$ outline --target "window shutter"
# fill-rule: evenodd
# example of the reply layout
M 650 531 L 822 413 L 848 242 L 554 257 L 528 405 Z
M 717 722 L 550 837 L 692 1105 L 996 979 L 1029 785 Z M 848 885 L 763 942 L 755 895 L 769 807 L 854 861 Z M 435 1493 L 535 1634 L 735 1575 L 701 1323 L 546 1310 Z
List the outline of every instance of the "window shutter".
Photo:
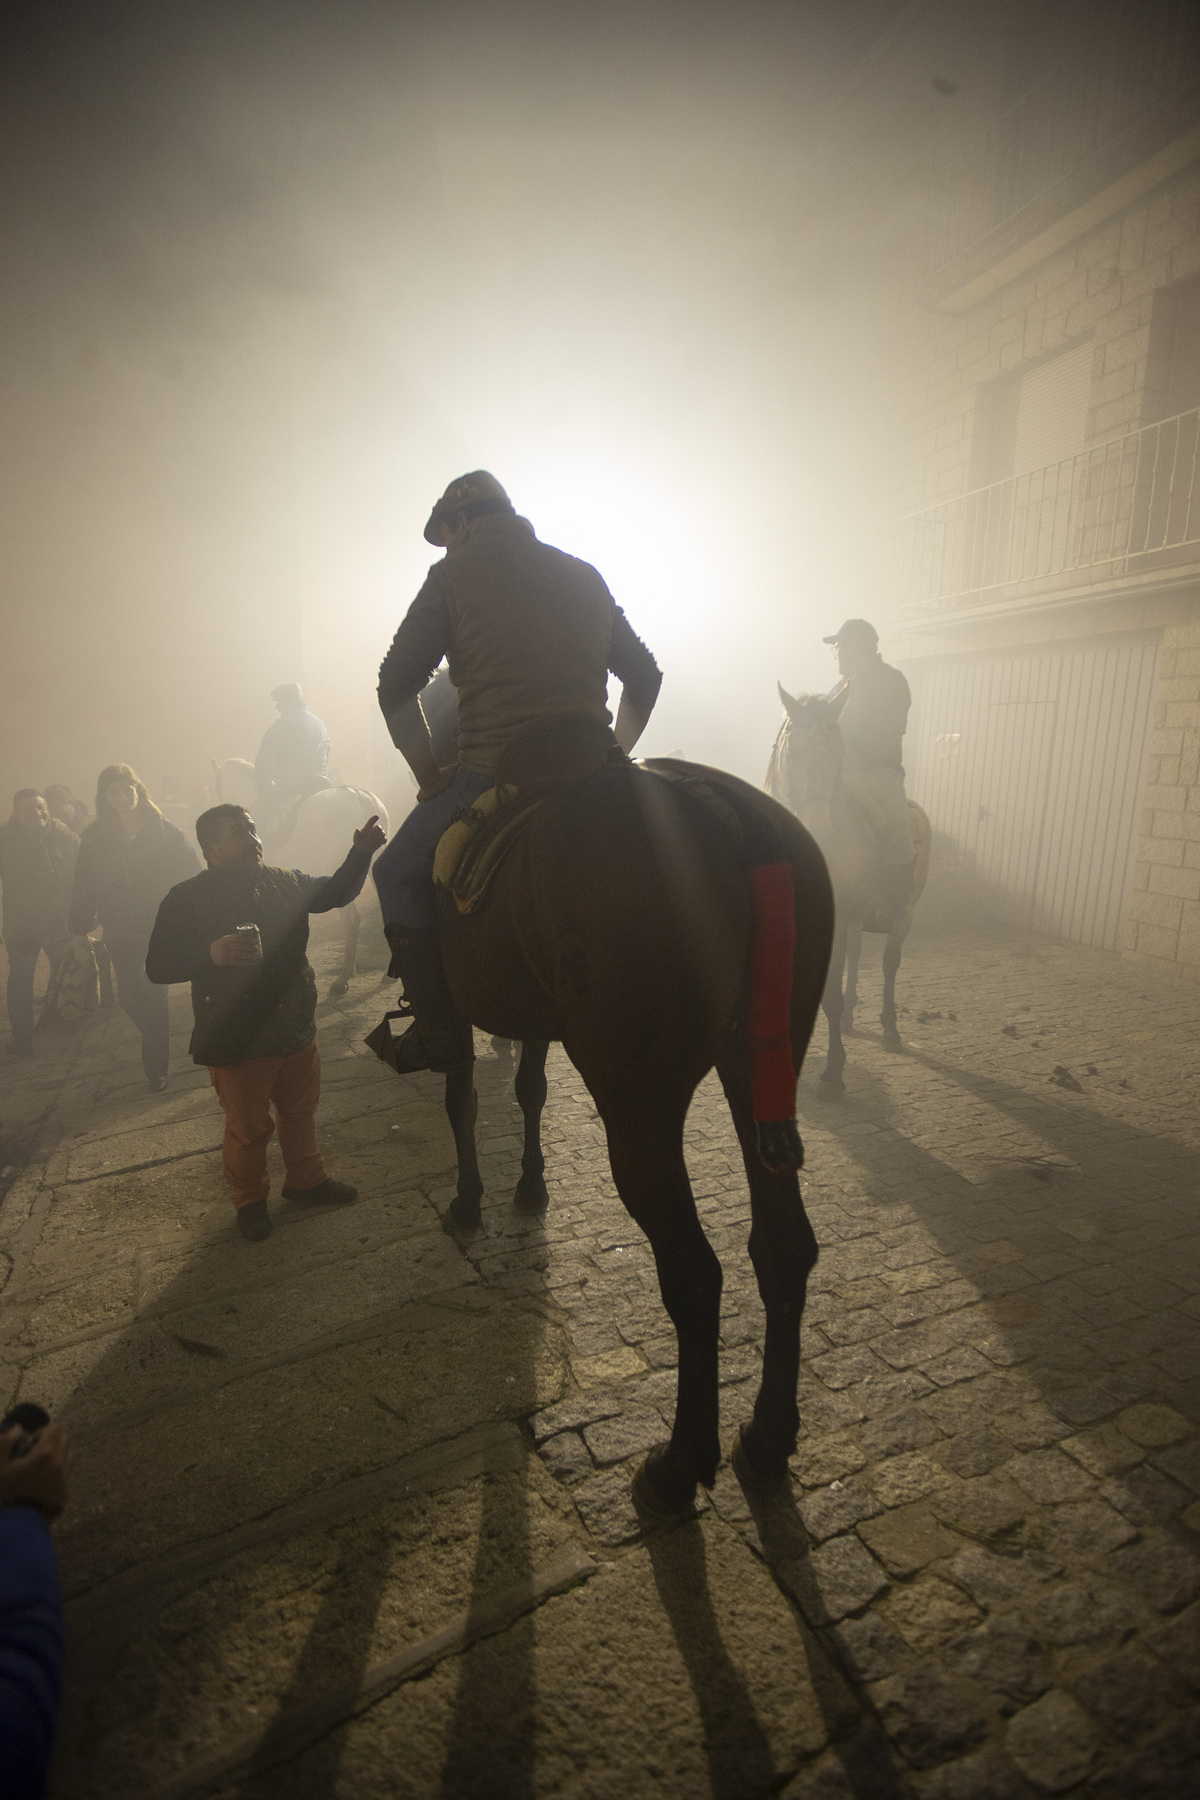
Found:
M 1085 447 L 1094 348 L 1090 341 L 1025 373 L 1020 382 L 1016 411 L 1012 473 L 1018 474 L 1071 458 Z

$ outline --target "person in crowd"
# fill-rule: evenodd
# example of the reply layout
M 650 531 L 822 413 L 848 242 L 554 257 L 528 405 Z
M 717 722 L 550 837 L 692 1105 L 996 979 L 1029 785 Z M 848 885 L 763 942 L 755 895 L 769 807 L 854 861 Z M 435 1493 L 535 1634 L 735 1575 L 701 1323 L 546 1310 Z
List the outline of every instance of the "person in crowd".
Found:
M 164 818 L 134 770 L 125 763 L 106 767 L 99 776 L 95 819 L 81 839 L 70 903 L 69 924 L 74 946 L 84 947 L 98 920 L 114 970 L 120 1004 L 141 1033 L 143 1069 L 151 1091 L 162 1092 L 167 1086 L 169 1059 L 168 994 L 147 980 L 145 970 L 146 949 L 159 904 L 171 887 L 198 871 L 199 860 L 179 829 Z
M 840 704 L 839 724 L 844 746 L 844 772 L 872 796 L 883 823 L 880 846 L 881 869 L 881 909 L 885 917 L 900 918 L 911 892 L 915 849 L 912 841 L 901 748 L 912 697 L 904 674 L 881 659 L 876 629 L 864 619 L 849 619 L 832 635 L 822 640 L 833 647 L 838 663 L 840 678 L 826 699 Z
M 447 1069 L 462 1051 L 464 1023 L 453 1006 L 441 966 L 432 872 L 435 845 L 454 814 L 494 784 L 497 758 L 526 729 L 572 716 L 604 728 L 612 724 L 606 701 L 609 672 L 624 686 L 613 736 L 628 753 L 645 728 L 662 683 L 658 667 L 593 567 L 538 540 L 529 521 L 519 516 L 501 484 L 487 471 L 475 471 L 452 482 L 433 508 L 423 536 L 447 553 L 433 568 L 402 622 L 381 667 L 378 698 L 390 735 L 418 781 L 417 803 L 373 871 L 392 957 L 390 975 L 401 977 L 416 1021 L 396 1047 L 398 1070 Z M 431 721 L 422 710 L 427 682 L 444 657 L 458 698 L 456 767 L 441 767 L 429 732 L 438 728 L 436 689 Z
M 17 1429 L 0 1434 L 0 1790 L 7 1800 L 44 1800 L 60 1704 L 64 1638 L 58 1571 L 49 1527 L 65 1506 L 72 1453 L 66 1435 L 53 1423 L 34 1433 L 24 1454 L 16 1454 L 26 1434 Z
M 68 908 L 80 839 L 50 813 L 45 797 L 37 790 L 25 787 L 14 795 L 12 816 L 0 829 L 0 882 L 3 892 L 3 932 L 8 961 L 7 1004 L 12 1037 L 5 1054 L 25 1058 L 34 1055 L 34 982 L 39 955 L 44 951 L 53 969 L 62 956 L 68 943 Z
M 297 684 L 287 683 L 271 691 L 280 716 L 263 737 L 255 764 L 256 791 L 263 806 L 277 810 L 291 801 L 302 799 L 328 785 L 327 769 L 330 751 L 330 741 L 323 722 L 308 709 L 302 691 Z
M 44 794 L 51 817 L 58 820 L 79 836 L 91 821 L 92 816 L 85 803 L 74 796 L 70 787 L 65 784 L 52 784 L 45 787 Z
M 329 1176 L 316 1141 L 315 1116 L 320 1094 L 320 1061 L 315 1032 L 316 982 L 306 955 L 309 916 L 349 905 L 362 889 L 374 851 L 387 840 L 375 816 L 356 832 L 348 855 L 334 875 L 318 879 L 294 870 L 264 866 L 262 845 L 251 814 L 234 804 L 221 804 L 205 811 L 195 828 L 208 867 L 172 889 L 161 902 L 146 957 L 146 975 L 155 983 L 191 982 L 195 1026 L 190 1045 L 194 1062 L 207 1067 L 225 1117 L 223 1167 L 241 1236 L 255 1242 L 271 1234 L 266 1146 L 277 1129 L 285 1167 L 284 1199 L 323 1204 L 347 1203 L 357 1198 L 356 1189 Z

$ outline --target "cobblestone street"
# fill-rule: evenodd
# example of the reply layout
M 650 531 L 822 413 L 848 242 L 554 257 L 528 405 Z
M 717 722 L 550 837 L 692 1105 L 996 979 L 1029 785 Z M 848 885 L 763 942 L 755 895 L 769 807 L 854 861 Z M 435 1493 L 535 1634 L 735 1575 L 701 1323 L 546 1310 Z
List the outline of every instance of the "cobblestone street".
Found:
M 71 1503 L 57 1531 L 71 1643 L 55 1793 L 83 1800 L 320 1798 L 796 1800 L 1007 1800 L 1048 1793 L 1134 1800 L 1200 1792 L 1200 1253 L 1195 980 L 1182 969 L 999 932 L 940 937 L 927 926 L 910 940 L 898 987 L 906 1055 L 887 1055 L 875 1031 L 880 979 L 871 967 L 841 1105 L 817 1098 L 823 1021 L 801 1087 L 806 1199 L 821 1246 L 806 1317 L 794 1502 L 752 1507 L 726 1464 L 695 1522 L 643 1536 L 629 1497 L 630 1474 L 672 1419 L 674 1346 L 646 1245 L 616 1199 L 591 1101 L 556 1047 L 544 1128 L 552 1206 L 541 1224 L 512 1209 L 521 1142 L 510 1058 L 478 1040 L 485 1231 L 457 1242 L 441 1229 L 454 1163 L 437 1077 L 395 1078 L 361 1046 L 384 1001 L 371 971 L 319 1014 L 325 1077 L 321 1135 L 333 1173 L 360 1186 L 356 1206 L 318 1214 L 272 1199 L 277 1231 L 261 1246 L 238 1239 L 220 1177 L 220 1115 L 205 1072 L 186 1062 L 187 992 L 173 992 L 175 1071 L 166 1096 L 145 1092 L 134 1030 L 121 1014 L 44 1041 L 3 1087 L 4 1390 L 49 1405 L 77 1443 Z M 729 1116 L 711 1079 L 690 1114 L 687 1157 L 704 1225 L 724 1264 L 722 1421 L 726 1449 L 754 1396 L 764 1323 L 746 1252 L 749 1204 Z M 335 960 L 327 939 L 313 950 L 324 989 Z

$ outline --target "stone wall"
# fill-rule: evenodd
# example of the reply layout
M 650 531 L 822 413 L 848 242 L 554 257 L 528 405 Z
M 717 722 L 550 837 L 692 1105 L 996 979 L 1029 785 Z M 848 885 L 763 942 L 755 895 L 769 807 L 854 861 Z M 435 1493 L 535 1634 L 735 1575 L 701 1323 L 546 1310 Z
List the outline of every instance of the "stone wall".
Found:
M 985 385 L 1090 337 L 1095 351 L 1089 426 L 1089 441 L 1103 442 L 1138 428 L 1152 415 L 1155 396 L 1153 326 L 1156 292 L 1200 270 L 1200 168 L 1190 168 L 962 314 L 950 315 L 912 307 L 895 344 L 890 404 L 897 511 L 908 512 L 955 497 L 975 486 L 977 439 L 984 422 Z
M 1125 947 L 1130 951 L 1200 966 L 1200 604 L 1196 605 L 1192 621 L 1168 627 L 1165 631 L 1141 829 L 1142 833 L 1124 923 Z

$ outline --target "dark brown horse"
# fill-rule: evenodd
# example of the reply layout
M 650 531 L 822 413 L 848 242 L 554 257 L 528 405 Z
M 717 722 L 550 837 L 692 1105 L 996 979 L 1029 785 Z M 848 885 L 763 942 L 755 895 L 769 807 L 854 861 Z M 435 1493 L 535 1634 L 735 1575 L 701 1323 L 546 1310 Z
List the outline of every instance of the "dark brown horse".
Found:
M 679 1348 L 677 1407 L 671 1440 L 650 1453 L 635 1482 L 637 1500 L 652 1513 L 677 1514 L 692 1506 L 697 1482 L 712 1485 L 722 1455 L 718 1431 L 718 1348 L 721 1266 L 699 1223 L 683 1152 L 684 1120 L 697 1085 L 715 1065 L 727 1097 L 746 1167 L 753 1210 L 749 1249 L 767 1316 L 763 1376 L 752 1419 L 741 1432 L 742 1467 L 763 1483 L 784 1476 L 798 1436 L 797 1386 L 801 1313 L 817 1251 L 795 1172 L 771 1172 L 760 1157 L 753 1111 L 748 1019 L 754 913 L 749 865 L 789 864 L 795 899 L 795 940 L 789 1033 L 793 1067 L 799 1071 L 822 995 L 833 930 L 832 892 L 821 853 L 805 829 L 782 807 L 747 784 L 706 769 L 690 770 L 723 797 L 716 808 L 648 766 L 623 761 L 552 790 L 498 871 L 493 890 L 480 911 L 461 916 L 448 893 L 441 896 L 442 945 L 448 984 L 458 1007 L 482 1031 L 523 1041 L 516 1091 L 525 1118 L 525 1149 L 516 1203 L 533 1212 L 547 1205 L 540 1140 L 547 1042 L 560 1039 L 594 1100 L 606 1131 L 611 1169 L 620 1198 L 652 1244 L 664 1305 L 676 1328 Z M 461 1231 L 479 1227 L 482 1186 L 475 1152 L 473 1071 L 469 1065 L 447 1075 L 447 1104 L 459 1155 L 458 1189 L 448 1222 Z

